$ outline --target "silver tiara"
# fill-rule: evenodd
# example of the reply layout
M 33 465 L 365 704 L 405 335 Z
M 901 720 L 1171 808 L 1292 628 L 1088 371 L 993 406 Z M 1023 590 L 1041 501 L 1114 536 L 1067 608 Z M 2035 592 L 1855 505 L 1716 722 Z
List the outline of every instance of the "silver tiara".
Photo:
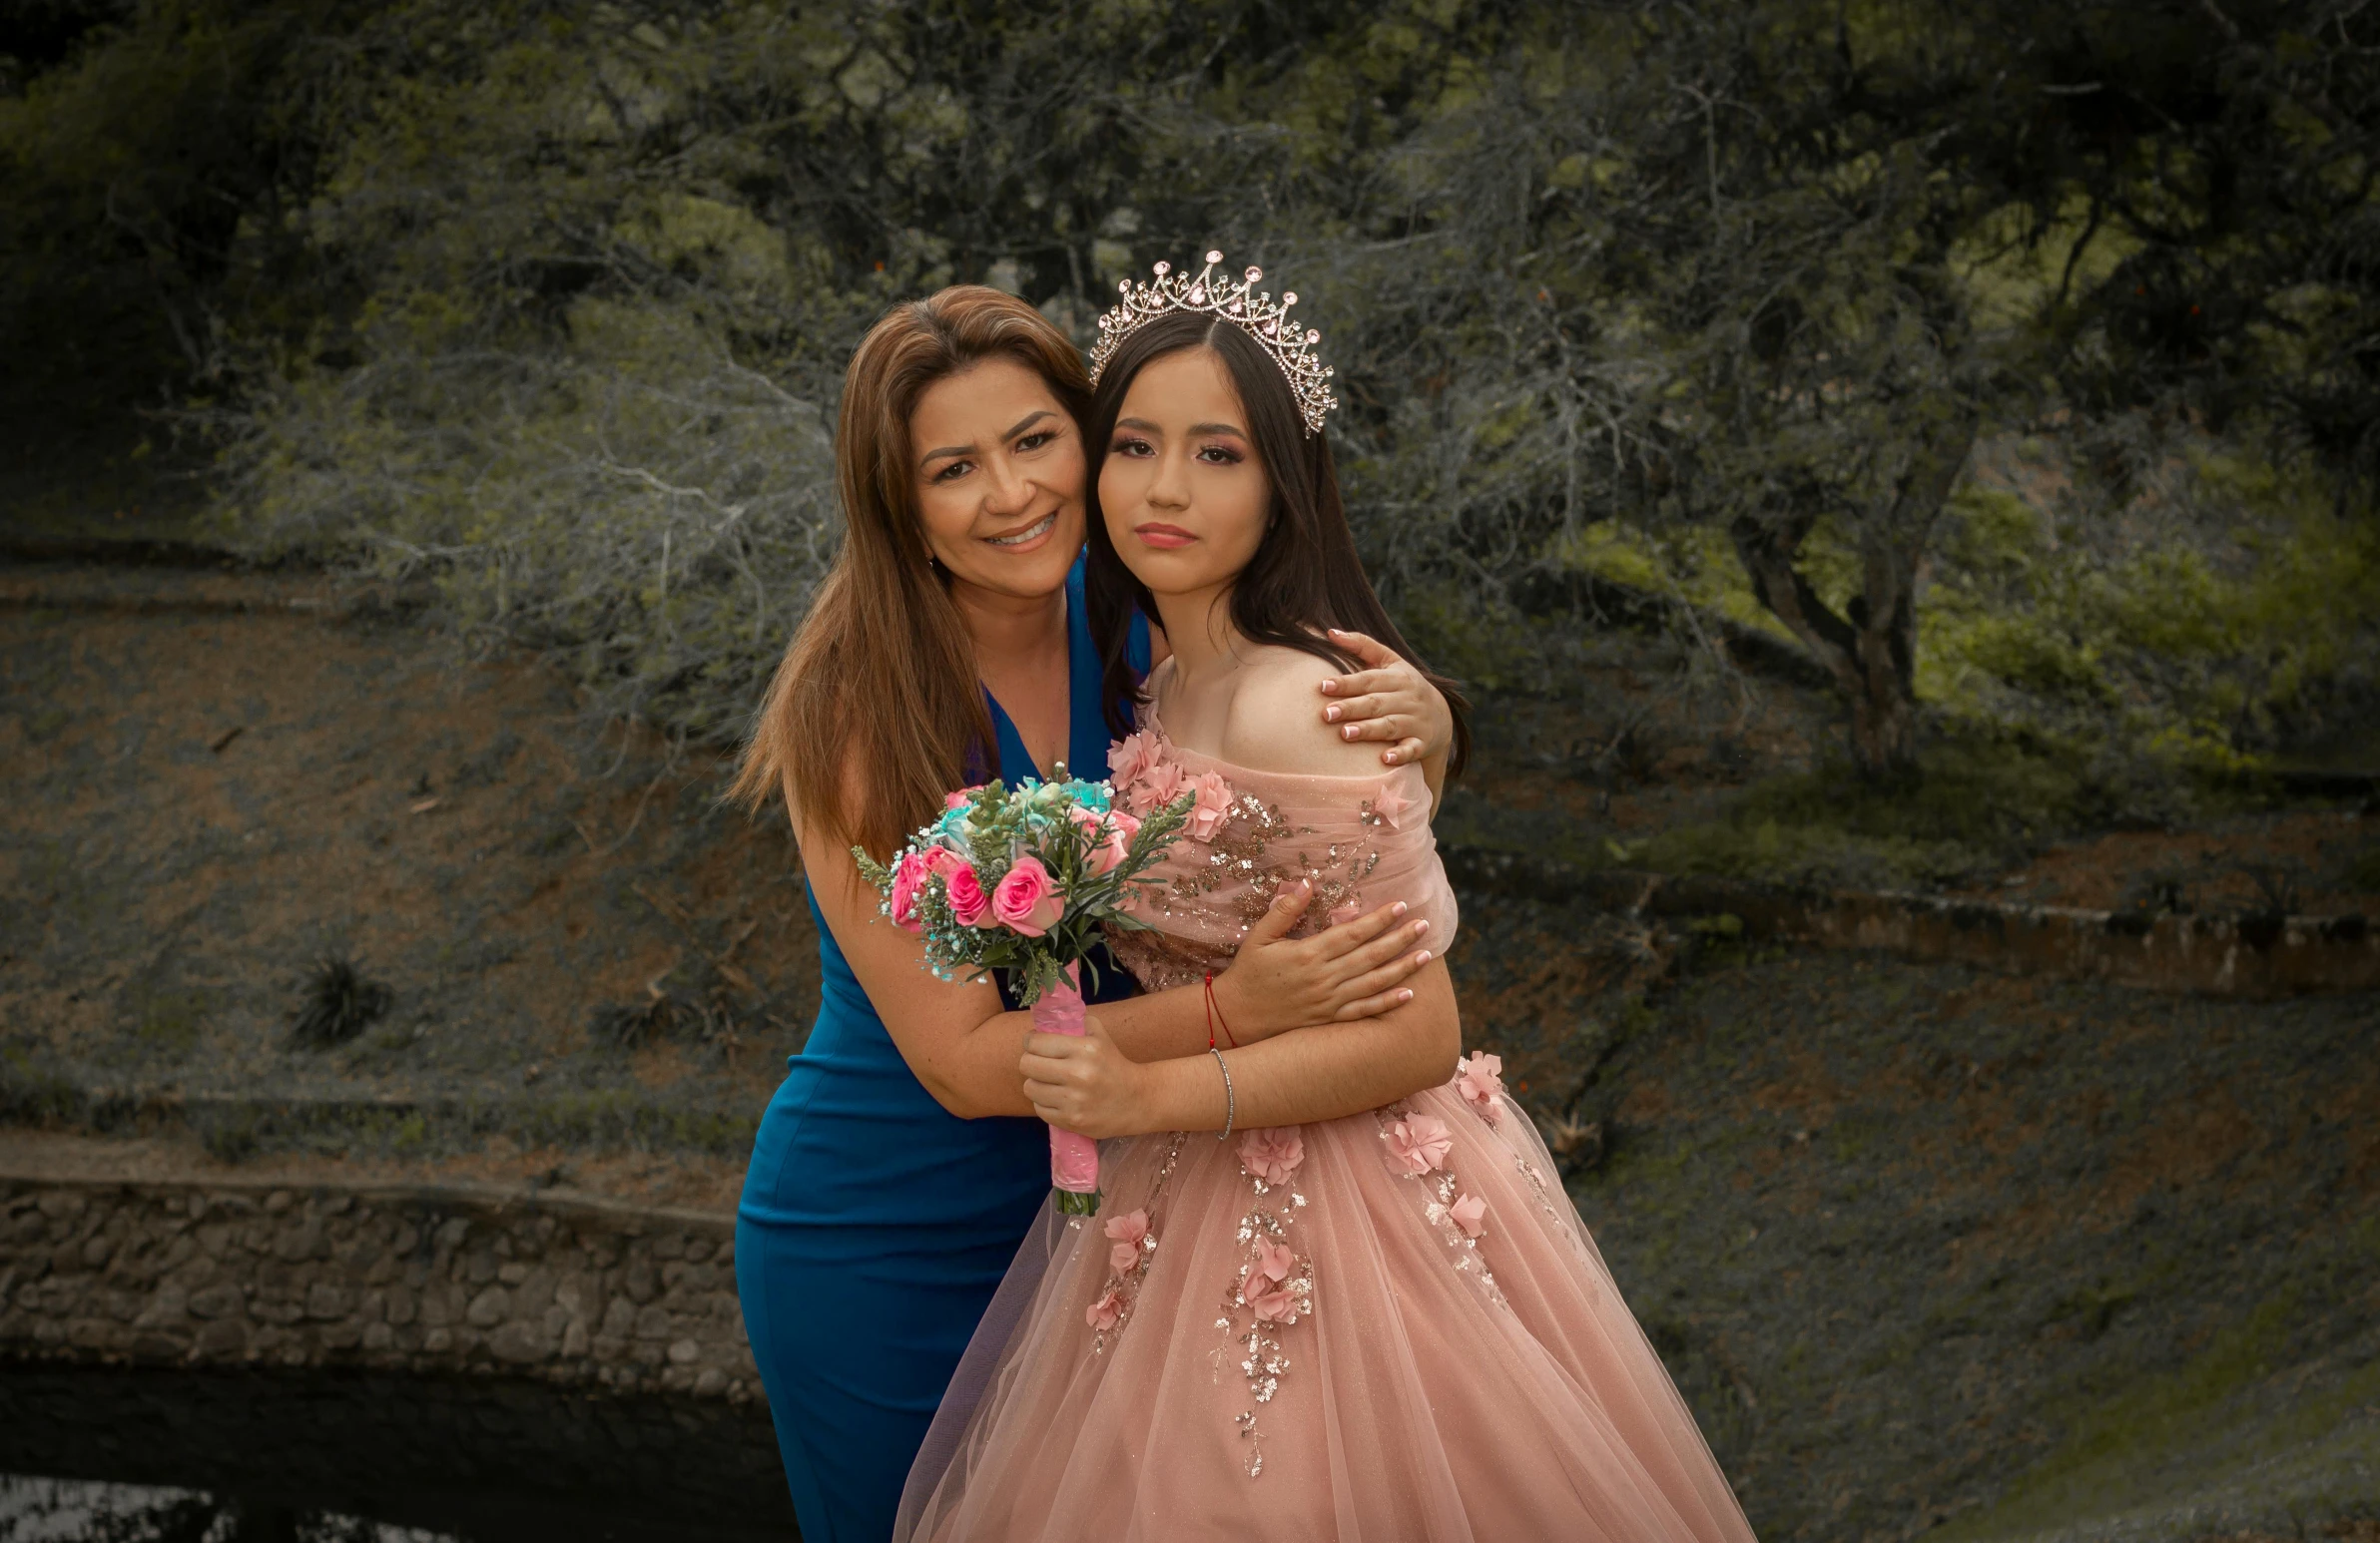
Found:
M 1286 375 L 1310 437 L 1322 429 L 1325 415 L 1338 404 L 1328 381 L 1335 371 L 1322 364 L 1313 350 L 1321 335 L 1314 329 L 1300 330 L 1288 317 L 1288 307 L 1297 302 L 1295 291 L 1285 292 L 1278 303 L 1252 286 L 1263 276 L 1260 267 L 1247 267 L 1242 282 L 1214 272 L 1224 255 L 1214 250 L 1205 254 L 1206 266 L 1196 275 L 1174 272 L 1167 261 L 1153 263 L 1153 282 L 1118 281 L 1122 300 L 1099 318 L 1100 338 L 1091 353 L 1090 379 L 1094 386 L 1118 346 L 1140 327 L 1171 311 L 1208 312 L 1242 327 L 1261 344 Z

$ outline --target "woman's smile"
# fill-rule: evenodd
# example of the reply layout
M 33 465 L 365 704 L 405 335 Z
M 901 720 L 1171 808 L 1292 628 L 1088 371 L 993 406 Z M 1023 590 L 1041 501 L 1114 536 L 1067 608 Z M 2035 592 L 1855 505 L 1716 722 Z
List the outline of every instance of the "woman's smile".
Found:
M 1054 529 L 1058 512 L 1053 510 L 1024 528 L 1003 536 L 982 538 L 986 544 L 1006 551 L 1020 552 L 1038 549 Z

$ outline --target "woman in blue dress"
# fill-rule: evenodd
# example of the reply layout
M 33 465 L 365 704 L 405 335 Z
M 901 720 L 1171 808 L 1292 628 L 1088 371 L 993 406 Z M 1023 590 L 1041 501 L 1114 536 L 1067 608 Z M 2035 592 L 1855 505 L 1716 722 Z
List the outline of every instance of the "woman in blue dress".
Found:
M 914 938 L 885 924 L 849 853 L 855 842 L 883 856 L 939 808 L 945 791 L 991 776 L 1106 775 L 1108 723 L 1082 583 L 1088 379 L 1075 347 L 1031 306 L 995 290 L 963 285 L 893 309 L 865 338 L 849 367 L 836 444 L 845 544 L 775 679 L 748 748 L 738 791 L 754 804 L 783 794 L 801 848 L 823 960 L 823 1008 L 763 1119 L 739 1212 L 735 1259 L 744 1317 L 771 1406 L 802 1535 L 810 1543 L 886 1539 L 912 1459 L 968 1340 L 1048 1191 L 1047 1134 L 1023 1096 L 1018 1061 L 1029 1022 L 988 982 L 940 982 L 924 971 Z M 1211 982 L 1214 1007 L 1236 1042 L 1383 1013 L 1411 995 L 1401 983 L 1431 957 L 1422 929 L 1394 905 L 1295 939 L 1303 894 L 1287 896 L 1251 927 L 1234 965 Z M 1320 681 L 1315 732 L 1386 741 L 1385 763 L 1426 762 L 1449 742 L 1453 716 L 1420 674 L 1377 643 L 1342 638 L 1371 669 Z M 1195 987 L 1110 1002 L 1101 1015 L 1109 1039 L 1138 1060 L 1180 1057 L 1209 1043 L 1207 994 Z M 1139 622 L 1129 630 L 1130 664 L 1144 671 L 1164 646 Z M 1122 995 L 1123 972 L 1107 970 L 1102 998 Z

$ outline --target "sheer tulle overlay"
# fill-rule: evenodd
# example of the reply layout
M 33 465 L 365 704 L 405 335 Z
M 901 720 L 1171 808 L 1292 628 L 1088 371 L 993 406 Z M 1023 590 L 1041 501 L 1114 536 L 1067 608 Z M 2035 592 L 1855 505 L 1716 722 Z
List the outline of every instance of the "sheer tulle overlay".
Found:
M 1468 1539 L 1748 1540 L 1752 1534 L 1689 1412 L 1627 1309 L 1524 1112 L 1503 1097 L 1492 1058 L 1471 1058 L 1448 1084 L 1352 1119 L 1252 1132 L 1152 1136 L 1104 1144 L 1102 1214 L 1086 1221 L 1043 1216 L 970 1347 L 909 1479 L 895 1538 L 945 1540 L 1168 1539 L 1199 1536 L 1378 1543 Z M 1116 953 L 1149 986 L 1169 985 L 1220 962 L 1281 881 L 1306 875 L 1332 909 L 1404 898 L 1434 919 L 1433 943 L 1451 942 L 1456 914 L 1426 821 L 1427 793 L 1416 768 L 1375 778 L 1282 777 L 1234 769 L 1171 747 L 1151 723 L 1110 757 L 1120 787 L 1150 803 L 1203 776 L 1202 805 L 1218 808 L 1159 870 L 1167 896 L 1145 913 L 1159 931 L 1126 935 Z

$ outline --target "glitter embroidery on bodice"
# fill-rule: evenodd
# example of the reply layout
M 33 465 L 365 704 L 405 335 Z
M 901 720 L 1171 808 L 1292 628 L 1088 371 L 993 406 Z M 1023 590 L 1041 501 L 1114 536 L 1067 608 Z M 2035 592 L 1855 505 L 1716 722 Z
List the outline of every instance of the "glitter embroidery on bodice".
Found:
M 1396 899 L 1432 921 L 1434 950 L 1443 957 L 1459 924 L 1455 900 L 1435 851 L 1429 787 L 1420 767 L 1408 766 L 1365 776 L 1291 774 L 1251 771 L 1183 748 L 1170 741 L 1152 703 L 1140 710 L 1140 730 L 1110 748 L 1110 770 L 1120 803 L 1137 814 L 1191 792 L 1196 802 L 1184 834 L 1158 863 L 1145 871 L 1147 900 L 1137 913 L 1147 928 L 1111 928 L 1109 949 L 1146 991 L 1190 984 L 1227 967 L 1246 934 L 1285 883 L 1305 879 L 1315 895 L 1292 935 L 1305 936 Z

